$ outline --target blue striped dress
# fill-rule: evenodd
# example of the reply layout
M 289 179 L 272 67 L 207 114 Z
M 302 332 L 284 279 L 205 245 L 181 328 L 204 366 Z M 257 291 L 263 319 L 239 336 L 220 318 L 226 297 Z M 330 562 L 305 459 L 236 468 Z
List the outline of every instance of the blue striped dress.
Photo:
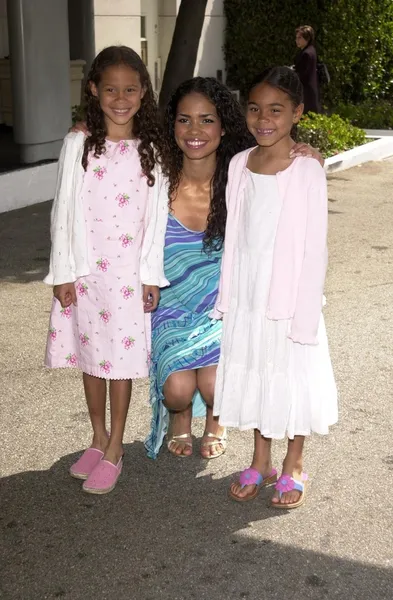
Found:
M 161 447 L 168 428 L 169 414 L 163 403 L 163 390 L 164 384 L 169 375 L 178 371 L 195 369 L 218 364 L 219 358 L 222 325 L 221 321 L 213 320 L 208 316 L 215 303 L 218 291 L 222 251 L 212 251 L 210 255 L 203 251 L 204 233 L 192 231 L 183 226 L 174 216 L 169 215 L 165 239 L 164 268 L 166 277 L 170 282 L 170 286 L 161 290 L 161 296 L 158 308 L 152 315 L 152 359 L 150 375 L 150 398 L 152 413 L 151 431 L 145 442 L 147 453 L 150 458 L 156 458 Z M 204 416 L 206 412 L 205 404 L 198 391 L 193 398 L 193 416 Z

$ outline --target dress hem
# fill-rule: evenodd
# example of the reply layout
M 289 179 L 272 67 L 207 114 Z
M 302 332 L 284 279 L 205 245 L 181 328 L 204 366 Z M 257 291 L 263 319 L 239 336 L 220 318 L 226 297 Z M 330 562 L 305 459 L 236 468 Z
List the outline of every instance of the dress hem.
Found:
M 244 431 L 252 429 L 256 429 L 260 431 L 262 436 L 266 437 L 266 438 L 279 440 L 287 438 L 292 439 L 296 436 L 309 436 L 313 434 L 322 435 L 329 435 L 329 427 L 334 426 L 338 421 L 338 419 L 332 423 L 329 424 L 326 429 L 322 430 L 309 429 L 307 430 L 296 430 L 291 436 L 288 432 L 280 433 L 271 433 L 265 429 L 261 428 L 260 424 L 256 422 L 252 422 L 245 425 L 240 425 L 234 421 L 228 421 L 219 419 L 219 425 L 224 427 L 228 427 L 237 429 L 241 431 Z M 213 413 L 213 416 L 217 417 L 220 414 Z
M 145 379 L 149 377 L 148 372 L 147 374 L 127 376 L 121 377 L 107 376 L 100 371 L 94 369 L 86 370 L 78 366 L 66 365 L 50 366 L 46 364 L 44 366 L 49 369 L 67 369 L 78 370 L 88 375 L 102 379 L 109 380 L 117 381 L 124 380 L 124 381 L 138 379 Z

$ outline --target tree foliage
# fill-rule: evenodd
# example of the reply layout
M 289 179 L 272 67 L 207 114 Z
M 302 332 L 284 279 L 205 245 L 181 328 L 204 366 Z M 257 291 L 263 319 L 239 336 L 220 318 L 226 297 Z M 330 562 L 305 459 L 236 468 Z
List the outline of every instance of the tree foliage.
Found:
M 228 72 L 228 83 L 244 92 L 253 76 L 267 66 L 281 64 L 292 65 L 296 53 L 294 29 L 300 25 L 310 25 L 316 30 L 318 56 L 321 61 L 326 62 L 331 76 L 331 82 L 325 92 L 325 98 L 331 106 L 340 101 L 357 103 L 369 98 L 377 99 L 393 95 L 393 0 L 308 0 L 304 3 L 291 0 L 224 0 L 227 23 L 225 50 Z

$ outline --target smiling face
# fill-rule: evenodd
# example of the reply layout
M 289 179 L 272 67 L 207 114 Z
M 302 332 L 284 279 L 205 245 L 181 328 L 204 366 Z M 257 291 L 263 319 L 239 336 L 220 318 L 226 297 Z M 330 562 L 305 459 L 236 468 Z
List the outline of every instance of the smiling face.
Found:
M 289 136 L 293 125 L 299 122 L 304 108 L 304 104 L 295 107 L 287 93 L 264 82 L 255 86 L 251 91 L 249 97 L 246 116 L 248 129 L 255 139 L 258 145 L 264 147 L 271 147 Z
M 139 73 L 127 65 L 119 65 L 107 67 L 102 73 L 98 87 L 93 83 L 90 84 L 92 94 L 98 98 L 102 110 L 105 116 L 105 120 L 108 131 L 114 127 L 127 127 L 131 125 L 133 118 L 140 108 L 145 91 L 141 85 Z
M 205 158 L 216 152 L 224 132 L 214 104 L 202 94 L 192 92 L 181 99 L 178 104 L 177 109 L 174 132 L 177 145 L 181 149 L 185 156 L 191 160 L 200 160 Z

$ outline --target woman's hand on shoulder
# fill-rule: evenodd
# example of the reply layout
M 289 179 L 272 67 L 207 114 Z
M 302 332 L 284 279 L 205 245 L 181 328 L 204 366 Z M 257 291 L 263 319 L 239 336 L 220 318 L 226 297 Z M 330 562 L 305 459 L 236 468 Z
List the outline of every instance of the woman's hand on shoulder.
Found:
M 305 143 L 297 143 L 290 149 L 290 158 L 303 157 L 311 158 L 315 159 L 320 163 L 323 168 L 325 161 L 323 157 L 319 151 L 311 146 Z
M 69 129 L 69 133 L 73 132 L 76 133 L 81 132 L 85 134 L 83 135 L 89 136 L 90 134 L 89 129 L 88 131 L 86 122 L 82 121 L 78 122 L 77 122 Z
M 144 312 L 147 313 L 153 312 L 157 307 L 159 302 L 160 296 L 160 290 L 158 286 L 147 285 L 143 285 L 143 294 Z
M 54 297 L 58 300 L 63 308 L 67 308 L 72 304 L 76 306 L 77 300 L 76 292 L 74 283 L 64 283 L 66 284 L 55 285 L 53 288 L 53 293 Z

